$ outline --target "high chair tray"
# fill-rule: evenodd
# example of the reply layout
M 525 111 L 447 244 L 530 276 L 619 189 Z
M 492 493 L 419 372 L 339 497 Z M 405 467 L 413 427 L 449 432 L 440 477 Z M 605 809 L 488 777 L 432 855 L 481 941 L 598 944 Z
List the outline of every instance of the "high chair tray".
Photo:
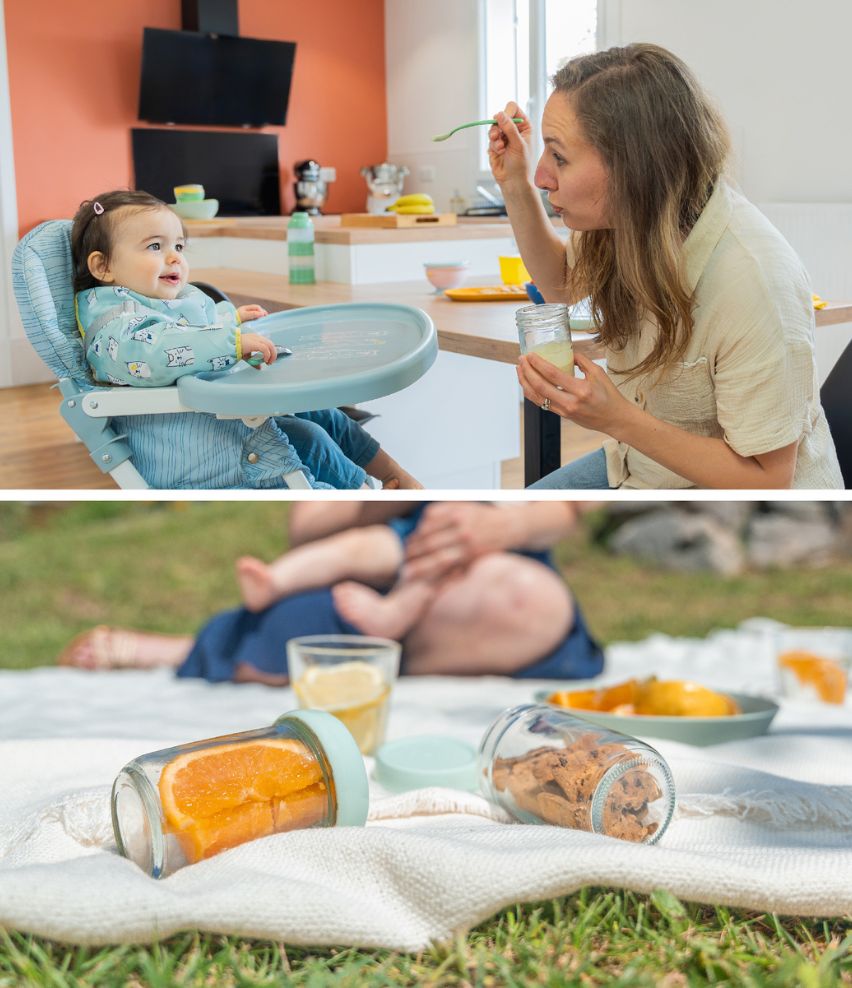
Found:
M 382 397 L 409 386 L 426 372 L 437 356 L 437 336 L 431 320 L 422 310 L 403 305 L 380 303 L 349 303 L 287 310 L 248 324 L 253 332 L 262 332 L 277 344 L 290 348 L 294 353 L 258 370 L 243 363 L 225 372 L 180 377 L 177 386 L 181 403 L 198 411 L 243 417 L 293 413 L 334 407 Z

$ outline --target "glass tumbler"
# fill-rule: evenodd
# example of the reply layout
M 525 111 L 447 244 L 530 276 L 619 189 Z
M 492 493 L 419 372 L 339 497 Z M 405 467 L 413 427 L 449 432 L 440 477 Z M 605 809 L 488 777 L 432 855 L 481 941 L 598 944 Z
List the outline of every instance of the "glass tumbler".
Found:
M 661 838 L 672 818 L 676 803 L 674 782 L 668 765 L 655 749 L 638 739 L 602 727 L 546 705 L 527 704 L 508 709 L 492 724 L 482 739 L 479 752 L 480 787 L 485 795 L 522 823 L 554 825 L 596 833 L 638 843 L 654 844 Z
M 147 753 L 132 760 L 119 773 L 112 788 L 112 820 L 118 850 L 154 878 L 165 877 L 184 865 L 195 863 L 245 842 L 277 833 L 316 826 L 363 826 L 368 811 L 368 783 L 363 759 L 351 735 L 336 718 L 321 711 L 293 711 L 282 716 L 271 727 L 213 738 Z
M 852 656 L 852 630 L 844 628 L 782 628 L 775 632 L 775 653 L 782 694 L 789 698 L 804 701 L 842 705 L 846 699 Z
M 301 708 L 325 710 L 340 719 L 351 732 L 363 754 L 371 754 L 384 742 L 391 691 L 398 674 L 401 650 L 400 643 L 388 639 L 355 635 L 317 635 L 294 638 L 287 642 L 288 672 Z
M 574 362 L 572 341 L 570 327 L 570 311 L 568 305 L 561 303 L 547 303 L 543 304 L 523 306 L 517 310 L 515 316 L 519 337 L 521 354 L 537 353 L 563 371 L 569 374 L 573 373 Z

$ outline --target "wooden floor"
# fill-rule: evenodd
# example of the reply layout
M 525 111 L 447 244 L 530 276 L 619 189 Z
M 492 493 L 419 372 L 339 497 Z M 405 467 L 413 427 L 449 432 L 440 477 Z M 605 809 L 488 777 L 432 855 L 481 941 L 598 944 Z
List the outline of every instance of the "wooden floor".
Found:
M 0 389 L 0 489 L 93 489 L 116 490 L 116 485 L 107 474 L 102 474 L 91 460 L 85 446 L 79 442 L 60 414 L 60 393 L 46 384 Z
M 0 389 L 0 489 L 70 489 L 117 490 L 115 483 L 94 465 L 82 443 L 78 441 L 59 413 L 60 393 L 45 383 L 21 387 Z M 562 431 L 563 463 L 600 446 L 601 436 L 565 422 Z M 502 463 L 502 489 L 523 489 L 523 470 L 522 457 Z

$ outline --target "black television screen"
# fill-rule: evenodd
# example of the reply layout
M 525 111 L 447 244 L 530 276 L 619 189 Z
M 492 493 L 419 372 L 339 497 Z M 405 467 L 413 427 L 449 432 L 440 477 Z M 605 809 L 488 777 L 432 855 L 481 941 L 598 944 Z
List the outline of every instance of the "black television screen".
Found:
M 296 43 L 184 31 L 167 30 L 144 27 L 140 89 L 139 118 L 149 122 L 186 124 L 247 126 L 284 125 L 286 121 Z
M 280 215 L 280 179 L 277 134 L 210 131 L 193 131 L 153 128 L 134 128 L 131 133 L 136 188 L 153 194 L 167 202 L 174 202 L 173 187 L 196 182 L 205 186 L 206 197 L 219 199 L 219 215 Z

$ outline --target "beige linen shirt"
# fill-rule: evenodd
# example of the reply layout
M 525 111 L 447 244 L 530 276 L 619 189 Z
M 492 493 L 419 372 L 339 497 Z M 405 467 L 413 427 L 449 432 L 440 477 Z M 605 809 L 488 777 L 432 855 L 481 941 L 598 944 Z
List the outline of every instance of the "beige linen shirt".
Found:
M 651 351 L 657 328 L 655 322 L 646 319 L 623 351 L 607 350 L 607 372 L 622 394 L 655 417 L 695 435 L 720 438 L 743 457 L 770 452 L 797 441 L 798 449 L 793 488 L 844 489 L 834 446 L 820 402 L 813 341 L 814 316 L 809 278 L 793 249 L 757 208 L 721 180 L 683 246 L 687 287 L 694 292 L 694 328 L 686 350 L 675 366 L 629 379 L 624 370 L 636 366 Z M 610 487 L 639 489 L 676 489 L 696 486 L 628 445 L 610 439 L 604 443 Z

